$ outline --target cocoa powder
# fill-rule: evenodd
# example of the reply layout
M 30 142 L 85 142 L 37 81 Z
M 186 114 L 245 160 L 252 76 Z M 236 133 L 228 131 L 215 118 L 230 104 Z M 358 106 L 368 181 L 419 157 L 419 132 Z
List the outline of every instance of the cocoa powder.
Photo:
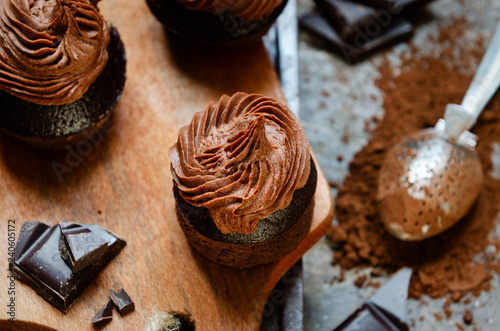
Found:
M 424 57 L 417 60 L 403 59 L 403 67 L 409 67 L 396 77 L 389 66 L 380 66 L 381 76 L 377 84 L 385 93 L 384 102 L 385 116 L 378 124 L 369 143 L 355 157 L 350 166 L 350 173 L 339 190 L 336 206 L 336 213 L 339 224 L 330 230 L 339 243 L 335 245 L 334 262 L 347 269 L 362 265 L 377 266 L 393 272 L 402 266 L 411 266 L 414 271 L 410 287 L 410 296 L 416 298 L 424 294 L 434 297 L 450 296 L 455 302 L 471 291 L 475 295 L 489 288 L 493 272 L 498 272 L 499 268 L 494 262 L 496 254 L 484 254 L 487 245 L 494 245 L 499 249 L 498 240 L 490 238 L 500 209 L 500 181 L 490 176 L 492 168 L 491 154 L 494 141 L 500 141 L 500 92 L 495 96 L 484 111 L 472 131 L 479 137 L 477 149 L 481 159 L 485 176 L 485 183 L 474 206 L 468 216 L 444 233 L 421 242 L 404 242 L 394 238 L 385 230 L 378 214 L 376 196 L 379 172 L 386 150 L 405 135 L 434 125 L 443 116 L 446 103 L 461 103 L 472 77 L 464 73 L 445 58 Z M 481 50 L 477 56 L 483 56 Z

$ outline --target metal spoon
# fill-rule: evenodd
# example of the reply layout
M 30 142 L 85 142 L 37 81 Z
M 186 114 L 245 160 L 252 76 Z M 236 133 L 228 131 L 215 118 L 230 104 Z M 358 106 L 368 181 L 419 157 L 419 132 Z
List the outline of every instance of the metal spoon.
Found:
M 446 230 L 467 214 L 477 198 L 483 183 L 483 173 L 481 163 L 475 149 L 477 137 L 468 131 L 474 124 L 482 111 L 500 85 L 500 25 L 499 25 L 461 105 L 447 104 L 444 119 L 439 120 L 435 127 L 421 131 L 407 137 L 388 151 L 380 172 L 377 197 L 383 222 L 387 230 L 396 237 L 405 241 L 419 241 L 438 234 Z

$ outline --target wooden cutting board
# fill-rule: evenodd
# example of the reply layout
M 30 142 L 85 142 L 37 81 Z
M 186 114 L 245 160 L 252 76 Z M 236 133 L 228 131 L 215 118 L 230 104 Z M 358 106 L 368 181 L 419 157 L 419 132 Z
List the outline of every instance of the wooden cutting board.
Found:
M 70 150 L 54 151 L 37 150 L 5 136 L 0 136 L 0 246 L 2 275 L 7 269 L 7 220 L 16 219 L 16 237 L 23 222 L 34 220 L 56 225 L 62 219 L 76 222 L 102 225 L 127 240 L 128 244 L 82 295 L 67 314 L 63 314 L 41 298 L 30 288 L 20 282 L 16 282 L 16 330 L 22 330 L 22 321 L 40 324 L 60 330 L 92 330 L 90 320 L 108 299 L 108 289 L 126 289 L 135 302 L 137 310 L 123 318 L 115 312 L 113 321 L 106 326 L 105 330 L 141 330 L 154 312 L 187 311 L 193 315 L 198 330 L 251 330 L 258 327 L 267 297 L 279 278 L 316 242 L 324 235 L 332 219 L 333 203 L 324 175 L 320 172 L 313 223 L 309 235 L 294 252 L 279 262 L 242 271 L 220 266 L 204 259 L 190 248 L 176 219 L 167 149 L 176 141 L 178 128 L 189 123 L 193 114 L 204 109 L 210 100 L 217 100 L 223 93 L 232 94 L 238 91 L 262 93 L 283 100 L 278 79 L 262 43 L 243 50 L 224 51 L 202 48 L 166 35 L 143 1 L 107 0 L 100 3 L 102 13 L 119 31 L 126 48 L 128 59 L 125 91 L 113 116 L 109 132 L 103 142 L 81 151 L 88 156 L 76 158 Z M 9 298 L 7 294 L 8 279 L 4 275 L 0 279 L 1 302 L 0 330 L 10 325 L 4 312 Z M 68 171 L 58 176 L 54 170 L 54 162 L 69 166 Z

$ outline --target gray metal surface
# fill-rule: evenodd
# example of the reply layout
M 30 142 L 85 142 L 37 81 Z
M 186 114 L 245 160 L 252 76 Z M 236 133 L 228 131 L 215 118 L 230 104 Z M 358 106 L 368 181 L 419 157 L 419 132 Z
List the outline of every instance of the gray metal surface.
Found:
M 348 165 L 354 156 L 367 142 L 376 124 L 371 119 L 383 117 L 383 95 L 374 82 L 380 75 L 378 68 L 385 57 L 396 74 L 409 69 L 402 66 L 401 56 L 414 56 L 408 44 L 402 43 L 383 53 L 350 67 L 339 55 L 326 51 L 323 42 L 301 30 L 299 36 L 300 83 L 301 108 L 300 117 L 319 162 L 328 180 L 341 184 L 348 171 Z M 336 280 L 342 274 L 338 266 L 332 266 L 333 252 L 327 240 L 324 239 L 304 256 L 304 282 L 305 330 L 330 330 L 337 325 L 375 291 L 374 287 L 357 288 L 352 282 L 360 275 L 370 273 L 371 269 L 365 268 L 347 271 L 343 283 Z M 478 39 L 483 37 L 487 43 L 500 19 L 500 0 L 467 1 L 447 0 L 437 0 L 429 6 L 427 23 L 418 26 L 412 41 L 417 50 L 417 56 L 429 54 L 439 56 L 444 49 L 450 45 L 451 41 L 438 42 L 439 26 L 453 26 L 456 17 L 460 17 L 475 28 L 464 33 L 459 42 L 464 45 L 474 45 Z M 415 323 L 413 330 L 457 330 L 456 323 L 461 323 L 468 330 L 473 330 L 474 326 L 466 326 L 462 321 L 464 304 L 451 304 L 452 318 L 439 321 L 433 313 L 443 314 L 444 299 L 431 299 L 424 296 L 424 301 L 412 300 L 408 302 L 409 316 Z M 478 297 L 472 296 L 468 307 L 473 307 L 475 327 L 481 330 L 500 330 L 500 290 L 498 277 L 494 277 L 491 292 L 483 293 Z M 500 176 L 500 136 L 494 151 L 495 168 L 492 173 Z M 315 6 L 312 0 L 299 0 L 299 15 L 308 12 Z M 388 275 L 375 279 L 383 284 Z M 467 47 L 460 47 L 455 50 L 457 55 Z

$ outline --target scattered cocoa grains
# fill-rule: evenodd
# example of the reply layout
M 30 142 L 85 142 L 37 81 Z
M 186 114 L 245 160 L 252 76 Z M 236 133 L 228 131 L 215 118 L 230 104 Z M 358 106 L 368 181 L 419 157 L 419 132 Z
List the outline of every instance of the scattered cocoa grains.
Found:
M 339 224 L 335 232 L 345 231 L 348 240 L 334 253 L 334 263 L 348 269 L 361 265 L 377 266 L 393 272 L 404 265 L 412 267 L 414 272 L 410 286 L 410 296 L 417 299 L 424 293 L 434 298 L 450 295 L 456 302 L 470 292 L 476 295 L 489 288 L 493 272 L 498 269 L 494 262 L 472 262 L 476 255 L 484 256 L 485 247 L 492 244 L 500 248 L 498 240 L 489 241 L 488 236 L 495 225 L 495 220 L 500 210 L 500 180 L 491 177 L 492 162 L 490 157 L 494 142 L 500 135 L 500 93 L 496 95 L 486 108 L 472 132 L 480 137 L 477 149 L 485 172 L 485 183 L 477 201 L 470 214 L 445 233 L 421 242 L 402 242 L 388 234 L 384 228 L 378 214 L 376 196 L 379 171 L 386 150 L 406 134 L 434 125 L 443 115 L 446 103 L 460 103 L 473 76 L 464 73 L 443 60 L 425 56 L 417 60 L 402 60 L 411 69 L 395 77 L 389 66 L 381 66 L 381 77 L 377 84 L 385 93 L 384 102 L 385 116 L 378 124 L 368 145 L 357 154 L 349 167 L 350 173 L 338 193 L 336 211 Z

